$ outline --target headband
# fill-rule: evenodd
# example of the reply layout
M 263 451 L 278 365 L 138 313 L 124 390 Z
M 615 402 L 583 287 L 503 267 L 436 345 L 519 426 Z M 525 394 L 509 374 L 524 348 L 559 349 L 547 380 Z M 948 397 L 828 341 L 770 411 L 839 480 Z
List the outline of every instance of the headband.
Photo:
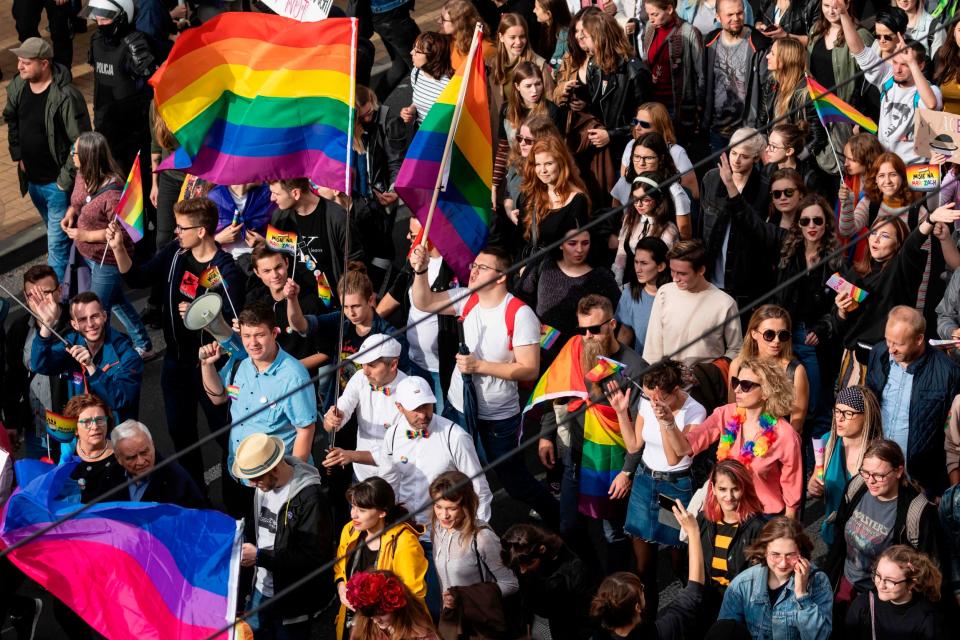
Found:
M 835 404 L 842 404 L 850 407 L 858 412 L 864 412 L 865 407 L 863 395 L 861 390 L 853 387 L 846 387 L 840 391 L 837 395 Z

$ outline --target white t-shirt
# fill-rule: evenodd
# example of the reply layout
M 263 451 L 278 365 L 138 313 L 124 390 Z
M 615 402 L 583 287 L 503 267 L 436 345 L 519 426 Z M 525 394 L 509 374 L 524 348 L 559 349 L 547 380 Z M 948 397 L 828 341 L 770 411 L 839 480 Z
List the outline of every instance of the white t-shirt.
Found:
M 640 402 L 639 411 L 644 420 L 642 435 L 644 442 L 642 461 L 650 469 L 654 471 L 669 472 L 680 471 L 689 468 L 692 463 L 692 458 L 688 456 L 683 457 L 677 465 L 669 465 L 664 452 L 659 423 L 653 411 L 651 402 L 645 398 Z M 675 415 L 675 423 L 680 427 L 681 431 L 686 431 L 688 426 L 700 424 L 706 419 L 707 415 L 705 408 L 688 394 L 686 400 L 681 408 Z
M 868 47 L 854 57 L 860 67 L 864 71 L 866 79 L 883 92 L 883 85 L 891 84 L 881 100 L 877 138 L 886 149 L 900 156 L 907 165 L 925 162 L 926 158 L 919 157 L 914 148 L 914 121 L 916 110 L 925 107 L 923 100 L 919 98 L 916 86 L 902 87 L 895 82 L 888 83 L 893 77 L 893 65 L 883 61 L 878 54 Z M 938 87 L 931 86 L 937 100 L 937 110 L 942 109 L 942 95 Z
M 436 314 L 423 312 L 413 303 L 412 293 L 408 292 L 410 299 L 410 305 L 408 317 L 408 327 L 406 335 L 409 346 L 409 358 L 420 367 L 431 372 L 439 372 L 439 346 L 438 342 L 439 324 Z M 443 260 L 441 256 L 429 257 L 428 268 L 428 281 L 433 285 L 439 274 Z
M 404 373 L 398 370 L 395 379 L 382 390 L 374 390 L 365 375 L 358 373 L 351 377 L 337 403 L 337 407 L 343 414 L 343 425 L 356 413 L 358 425 L 356 451 L 370 451 L 375 460 L 387 430 L 399 420 L 400 414 L 396 406 L 396 389 L 399 382 L 407 377 Z M 377 474 L 377 466 L 354 463 L 352 469 L 360 482 Z
M 288 482 L 278 489 L 262 493 L 262 497 L 258 522 L 256 543 L 257 549 L 273 549 L 279 515 L 288 498 L 292 483 Z M 272 573 L 265 568 L 257 567 L 256 588 L 267 598 L 274 596 L 274 590 Z
M 471 353 L 481 360 L 498 363 L 512 363 L 516 361 L 514 351 L 509 349 L 506 319 L 506 308 L 513 294 L 507 294 L 502 302 L 495 307 L 487 309 L 478 302 L 463 322 L 465 342 Z M 520 413 L 519 398 L 516 382 L 493 377 L 474 374 L 473 379 L 478 399 L 478 418 L 485 420 L 499 420 L 509 418 Z M 540 344 L 540 322 L 532 309 L 525 305 L 516 312 L 512 342 L 514 347 Z M 448 396 L 451 405 L 459 411 L 463 411 L 462 375 L 456 368 L 452 375 Z M 461 315 L 469 296 L 464 298 L 467 288 L 455 288 L 447 292 L 451 300 L 464 297 L 454 305 L 456 313 Z

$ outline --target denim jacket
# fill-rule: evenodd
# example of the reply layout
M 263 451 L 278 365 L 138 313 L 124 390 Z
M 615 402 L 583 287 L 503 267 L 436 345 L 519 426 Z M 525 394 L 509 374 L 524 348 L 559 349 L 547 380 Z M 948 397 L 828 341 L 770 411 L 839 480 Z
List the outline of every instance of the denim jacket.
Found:
M 833 592 L 827 575 L 811 563 L 807 594 L 800 598 L 796 597 L 794 589 L 794 577 L 790 577 L 786 586 L 779 596 L 776 603 L 771 607 L 767 583 L 768 570 L 765 564 L 755 565 L 735 577 L 726 590 L 718 619 L 730 619 L 746 624 L 753 640 L 825 640 L 830 637 L 832 626 L 832 614 Z

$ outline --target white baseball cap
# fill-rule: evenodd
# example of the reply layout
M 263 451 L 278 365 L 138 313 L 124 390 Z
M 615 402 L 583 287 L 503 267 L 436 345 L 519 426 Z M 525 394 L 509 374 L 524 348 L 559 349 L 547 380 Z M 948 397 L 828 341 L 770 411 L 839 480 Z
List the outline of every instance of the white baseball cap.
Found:
M 395 339 L 383 334 L 371 334 L 362 343 L 358 352 L 352 359 L 356 364 L 369 364 L 381 358 L 399 358 L 401 351 L 401 344 Z
M 409 376 L 401 381 L 397 386 L 396 393 L 396 400 L 402 407 L 408 411 L 412 411 L 426 404 L 436 404 L 436 398 L 429 383 L 425 379 L 415 376 Z

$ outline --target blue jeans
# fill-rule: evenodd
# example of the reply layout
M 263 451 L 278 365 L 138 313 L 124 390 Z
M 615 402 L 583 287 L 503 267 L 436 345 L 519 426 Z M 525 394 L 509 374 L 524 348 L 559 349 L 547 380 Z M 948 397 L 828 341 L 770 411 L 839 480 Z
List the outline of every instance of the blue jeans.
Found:
M 268 607 L 247 619 L 253 630 L 255 640 L 309 640 L 310 620 L 292 624 L 284 625 L 282 617 L 276 614 L 276 607 Z M 251 609 L 255 608 L 269 600 L 258 589 L 254 589 L 251 601 Z
M 105 264 L 101 267 L 99 262 L 84 258 L 91 272 L 91 290 L 100 298 L 104 312 L 109 319 L 111 310 L 115 312 L 118 318 L 124 326 L 135 347 L 148 350 L 153 348 L 146 328 L 136 310 L 124 294 L 121 277 L 118 269 L 115 265 Z
M 523 452 L 518 450 L 522 415 L 518 414 L 509 418 L 498 420 L 477 420 L 479 443 L 486 455 L 486 459 L 492 462 L 511 452 L 516 453 L 494 468 L 501 483 L 511 497 L 526 504 L 536 511 L 547 525 L 554 527 L 559 523 L 559 505 L 543 484 L 538 481 L 528 469 L 523 458 Z M 462 427 L 465 423 L 464 415 L 451 405 L 448 400 L 444 416 Z
M 431 383 L 434 394 L 436 398 L 435 408 L 435 412 L 444 415 L 445 407 L 445 399 L 442 388 L 441 380 L 439 372 L 431 372 L 421 367 L 411 360 L 408 367 L 409 371 L 407 375 L 420 377 Z
M 55 272 L 59 281 L 62 282 L 69 257 L 72 242 L 62 229 L 60 225 L 69 206 L 69 194 L 58 187 L 55 182 L 47 184 L 28 183 L 28 193 L 32 201 L 42 218 L 47 228 L 48 264 Z

